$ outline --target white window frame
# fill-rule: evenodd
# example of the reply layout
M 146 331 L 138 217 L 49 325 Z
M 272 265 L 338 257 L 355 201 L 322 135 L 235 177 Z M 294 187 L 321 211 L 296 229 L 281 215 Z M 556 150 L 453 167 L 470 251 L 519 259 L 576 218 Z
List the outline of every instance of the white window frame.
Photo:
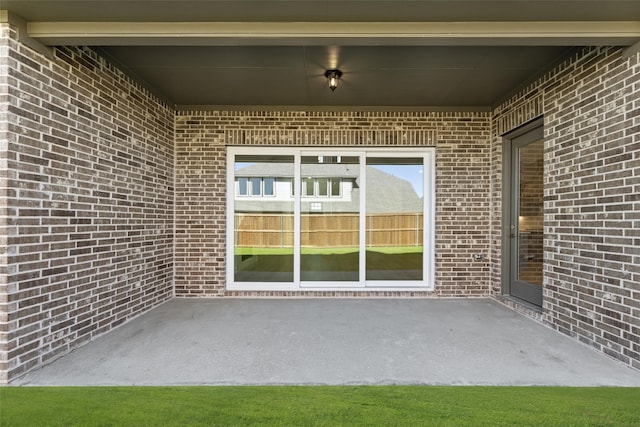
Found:
M 255 154 L 255 147 L 228 147 L 227 158 L 227 268 L 227 281 L 226 285 L 228 290 L 245 290 L 268 291 L 274 290 L 293 291 L 325 290 L 368 291 L 433 291 L 435 287 L 435 151 L 435 147 L 407 148 L 394 147 L 392 151 L 388 148 L 321 148 L 259 147 L 263 153 L 273 155 L 294 155 L 294 175 L 292 188 L 301 190 L 294 193 L 294 282 L 234 282 L 234 224 L 236 187 L 235 170 L 235 155 Z M 360 280 L 356 282 L 300 282 L 300 219 L 302 191 L 300 167 L 302 155 L 336 156 L 345 155 L 360 155 L 360 186 L 361 190 L 360 205 Z M 422 157 L 424 166 L 423 181 L 424 192 L 423 203 L 423 279 L 419 281 L 365 281 L 366 265 L 365 255 L 366 218 L 366 159 L 372 157 Z M 340 185 L 342 194 L 342 183 Z

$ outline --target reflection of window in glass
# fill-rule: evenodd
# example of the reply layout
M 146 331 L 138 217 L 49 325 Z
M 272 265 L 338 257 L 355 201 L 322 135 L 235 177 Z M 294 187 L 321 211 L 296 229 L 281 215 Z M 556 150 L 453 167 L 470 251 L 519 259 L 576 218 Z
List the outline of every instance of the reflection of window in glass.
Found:
M 340 179 L 331 179 L 331 196 L 334 197 L 339 197 L 340 195 Z
M 260 196 L 261 194 L 261 178 L 252 177 L 251 179 L 250 177 L 250 195 L 253 196 Z
M 266 196 L 273 196 L 275 195 L 274 188 L 274 178 L 263 178 L 263 195 Z
M 302 187 L 303 185 L 302 194 L 305 196 L 313 196 L 314 194 L 314 180 L 311 178 L 304 178 L 302 181 Z
M 266 196 L 275 196 L 275 178 L 270 177 L 266 178 L 252 177 L 253 178 L 239 177 L 237 180 L 237 194 L 240 196 L 251 196 L 255 197 Z
M 318 156 L 317 161 L 317 163 L 322 164 L 336 164 L 341 163 L 341 156 Z
M 326 178 L 318 178 L 317 181 L 318 189 L 317 196 L 321 197 L 325 197 L 328 196 L 328 181 L 330 181 Z
M 248 194 L 248 178 L 238 178 L 238 195 L 241 196 L 247 196 Z
M 341 194 L 341 179 L 337 178 L 304 178 L 302 181 L 302 194 L 306 197 L 339 197 Z

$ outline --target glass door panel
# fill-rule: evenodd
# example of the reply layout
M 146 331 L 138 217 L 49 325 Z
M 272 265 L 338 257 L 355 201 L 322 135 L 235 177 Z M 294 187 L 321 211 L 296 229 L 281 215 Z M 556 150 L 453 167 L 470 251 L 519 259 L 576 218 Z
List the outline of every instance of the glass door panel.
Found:
M 512 139 L 510 145 L 510 171 L 511 175 L 509 184 L 510 192 L 507 208 L 510 222 L 508 259 L 506 262 L 509 267 L 509 292 L 513 296 L 538 306 L 542 306 L 543 268 L 543 232 L 544 174 L 543 157 L 544 153 L 543 130 L 542 126 L 537 126 Z
M 370 157 L 367 159 L 366 176 L 366 281 L 394 281 L 423 280 L 424 198 L 424 158 Z
M 543 266 L 543 153 L 543 141 L 541 140 L 518 148 L 519 172 L 518 235 L 517 280 L 523 281 L 542 288 Z
M 234 245 L 234 282 L 294 282 L 294 195 L 292 189 L 294 178 L 294 156 L 277 156 L 236 155 L 234 166 Z
M 332 155 L 302 155 L 300 167 L 301 186 L 300 243 L 300 281 L 305 282 L 359 282 L 360 198 L 360 165 L 359 156 L 351 155 L 346 156 Z

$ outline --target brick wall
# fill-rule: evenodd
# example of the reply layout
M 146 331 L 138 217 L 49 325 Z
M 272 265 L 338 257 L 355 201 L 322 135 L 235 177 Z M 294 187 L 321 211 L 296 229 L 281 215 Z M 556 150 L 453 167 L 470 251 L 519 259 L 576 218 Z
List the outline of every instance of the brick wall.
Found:
M 8 125 L 9 89 L 8 85 L 9 37 L 9 27 L 0 25 L 0 384 L 6 383 L 8 375 L 8 325 L 7 264 L 7 235 L 8 231 L 7 216 L 7 197 L 8 193 L 7 182 L 8 171 L 7 166 L 7 150 L 9 138 Z
M 317 146 L 413 146 L 422 144 L 433 145 L 433 142 L 417 140 L 410 142 L 390 135 L 414 132 L 426 132 L 436 135 L 436 292 L 297 292 L 292 295 L 323 296 L 410 296 L 414 295 L 455 296 L 485 296 L 489 294 L 489 269 L 487 261 L 473 262 L 473 253 L 489 254 L 489 231 L 490 115 L 486 113 L 380 112 L 244 111 L 179 111 L 176 120 L 176 294 L 180 296 L 289 296 L 291 292 L 225 292 L 226 186 L 226 144 L 266 146 L 311 144 Z M 303 132 L 309 136 L 302 141 L 291 137 L 292 132 Z M 357 136 L 340 139 L 345 132 Z M 237 138 L 244 132 L 252 137 Z
M 545 254 L 543 320 L 558 330 L 572 336 L 625 363 L 640 369 L 640 54 L 623 59 L 619 48 L 586 48 L 494 111 L 493 126 L 494 139 L 492 153 L 495 167 L 492 172 L 493 199 L 499 197 L 501 139 L 500 135 L 540 115 L 544 115 L 545 137 L 545 195 L 544 210 Z M 495 291 L 499 291 L 499 226 L 494 229 L 492 274 Z
M 90 50 L 71 48 L 55 49 L 54 59 L 48 59 L 15 40 L 15 32 L 5 24 L 0 47 L 0 146 L 3 161 L 2 190 L 7 254 L 2 254 L 2 286 L 6 286 L 0 300 L 3 315 L 0 319 L 0 370 L 4 381 L 69 350 L 168 299 L 173 295 L 173 110 L 163 105 Z
M 2 230 L 0 260 L 0 383 L 45 362 L 139 314 L 176 294 L 180 296 L 356 296 L 483 296 L 501 292 L 501 135 L 543 114 L 545 123 L 545 256 L 543 321 L 633 366 L 640 367 L 640 80 L 640 54 L 624 60 L 616 48 L 589 48 L 577 54 L 490 113 L 262 111 L 172 111 L 88 49 L 57 49 L 50 60 L 15 42 L 15 32 L 2 25 L 0 41 L 0 226 Z M 434 292 L 225 292 L 226 184 L 226 148 L 227 144 L 265 146 L 310 144 L 320 146 L 436 146 L 436 288 Z M 432 132 L 436 141 L 409 141 L 390 136 L 407 132 Z M 306 143 L 287 139 L 290 132 L 304 132 L 310 136 Z M 475 253 L 490 255 L 487 261 L 471 261 Z M 357 137 L 339 141 L 336 136 L 349 131 Z

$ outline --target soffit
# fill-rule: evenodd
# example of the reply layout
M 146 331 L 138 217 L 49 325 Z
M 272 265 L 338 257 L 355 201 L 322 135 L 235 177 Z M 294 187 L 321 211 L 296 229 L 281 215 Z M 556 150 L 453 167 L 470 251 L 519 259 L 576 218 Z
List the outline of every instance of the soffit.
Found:
M 73 1 L 3 0 L 3 7 L 27 21 L 24 28 L 31 37 L 47 45 L 90 45 L 165 100 L 177 105 L 347 107 L 361 106 L 410 108 L 433 107 L 444 109 L 488 109 L 505 96 L 575 51 L 575 47 L 589 45 L 630 45 L 640 40 L 640 1 L 409 1 L 307 0 L 285 1 L 160 1 L 156 0 L 116 1 L 87 0 Z M 344 74 L 337 91 L 327 89 L 323 74 L 327 68 L 340 68 Z

